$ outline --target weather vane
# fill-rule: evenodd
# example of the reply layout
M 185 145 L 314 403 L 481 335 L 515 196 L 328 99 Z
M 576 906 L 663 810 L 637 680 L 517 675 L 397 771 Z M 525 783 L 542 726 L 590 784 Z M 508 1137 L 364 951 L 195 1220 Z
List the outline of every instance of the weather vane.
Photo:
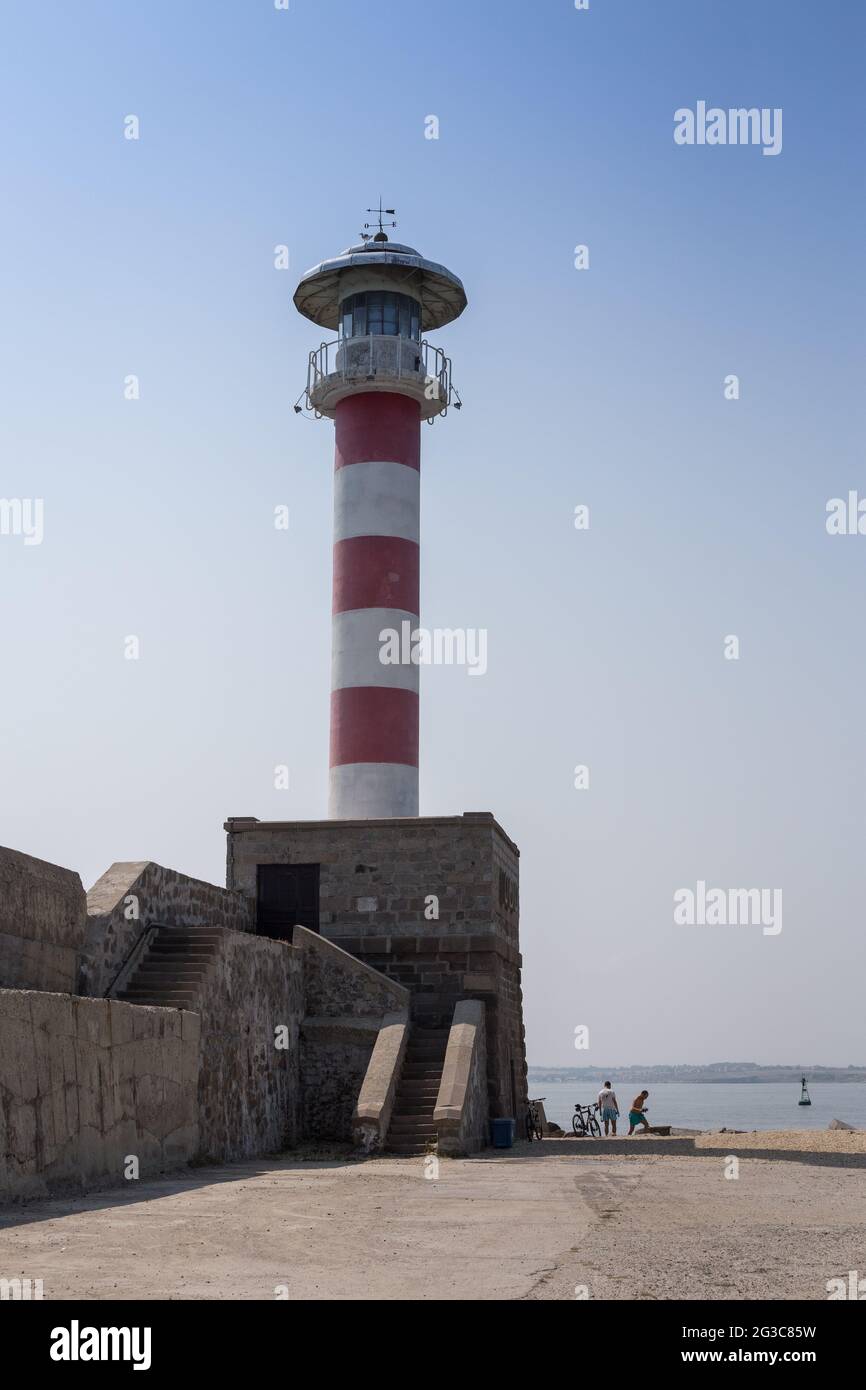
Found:
M 363 241 L 370 240 L 370 236 L 364 233 L 374 226 L 378 225 L 378 231 L 373 239 L 381 241 L 388 241 L 384 228 L 388 226 L 395 229 L 398 222 L 383 223 L 383 214 L 394 216 L 397 211 L 393 208 L 383 208 L 381 195 L 378 208 L 367 208 L 366 212 L 377 215 L 377 223 L 364 223 L 365 232 L 360 233 Z

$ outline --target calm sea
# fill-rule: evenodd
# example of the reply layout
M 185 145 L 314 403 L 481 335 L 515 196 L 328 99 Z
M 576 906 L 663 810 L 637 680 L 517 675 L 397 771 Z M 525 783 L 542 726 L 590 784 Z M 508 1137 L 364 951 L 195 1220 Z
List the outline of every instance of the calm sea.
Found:
M 826 1128 L 835 1117 L 859 1128 L 866 1128 L 866 1083 L 817 1083 L 809 1086 L 812 1107 L 799 1107 L 800 1088 L 798 1084 L 776 1083 L 659 1083 L 649 1084 L 648 1117 L 650 1124 L 699 1129 L 759 1129 Z M 601 1084 L 562 1082 L 534 1082 L 530 1079 L 530 1096 L 545 1096 L 545 1111 L 549 1119 L 569 1129 L 576 1101 L 584 1105 L 594 1102 Z M 642 1087 L 634 1082 L 614 1084 L 623 1121 L 631 1101 Z

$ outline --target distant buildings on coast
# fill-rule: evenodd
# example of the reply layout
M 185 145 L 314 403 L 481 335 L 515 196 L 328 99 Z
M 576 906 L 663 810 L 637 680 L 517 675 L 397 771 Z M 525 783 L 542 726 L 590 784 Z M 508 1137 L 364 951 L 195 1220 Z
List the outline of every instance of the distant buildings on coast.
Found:
M 774 1066 L 751 1063 L 720 1062 L 701 1066 L 679 1064 L 671 1065 L 612 1067 L 553 1067 L 531 1066 L 527 1069 L 531 1083 L 547 1082 L 580 1083 L 601 1078 L 616 1082 L 755 1083 L 799 1081 L 804 1074 L 813 1082 L 866 1082 L 866 1066 L 829 1067 L 800 1064 L 788 1066 Z

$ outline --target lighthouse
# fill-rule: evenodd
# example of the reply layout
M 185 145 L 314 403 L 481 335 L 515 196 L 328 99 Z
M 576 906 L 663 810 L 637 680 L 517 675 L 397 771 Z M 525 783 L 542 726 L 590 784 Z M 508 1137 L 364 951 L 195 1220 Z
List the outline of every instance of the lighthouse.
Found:
M 468 302 L 460 279 L 443 265 L 427 260 L 413 247 L 389 240 L 379 207 L 376 233 L 307 271 L 297 287 L 293 301 L 299 312 L 333 335 L 310 353 L 304 401 L 315 417 L 334 420 L 335 440 L 329 795 L 330 819 L 417 817 L 419 805 L 419 665 L 382 662 L 383 634 L 419 624 L 421 427 L 461 403 L 452 385 L 450 359 L 423 336 L 459 317 Z

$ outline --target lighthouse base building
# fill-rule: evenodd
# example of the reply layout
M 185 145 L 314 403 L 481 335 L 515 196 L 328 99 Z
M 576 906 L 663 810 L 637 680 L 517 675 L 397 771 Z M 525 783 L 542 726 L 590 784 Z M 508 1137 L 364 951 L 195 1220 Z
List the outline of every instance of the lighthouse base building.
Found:
M 438 1064 L 433 1043 L 438 1039 L 442 1062 L 455 1021 L 468 1016 L 481 1020 L 486 1094 L 478 1097 L 485 1121 L 479 1132 L 486 1140 L 486 1118 L 524 1116 L 527 1098 L 519 936 L 519 851 L 490 813 L 466 813 L 461 816 L 342 821 L 263 822 L 249 817 L 228 820 L 227 886 L 240 892 L 254 907 L 258 932 L 286 938 L 298 922 L 408 990 L 407 1044 L 415 1033 L 427 1040 L 431 1075 Z

